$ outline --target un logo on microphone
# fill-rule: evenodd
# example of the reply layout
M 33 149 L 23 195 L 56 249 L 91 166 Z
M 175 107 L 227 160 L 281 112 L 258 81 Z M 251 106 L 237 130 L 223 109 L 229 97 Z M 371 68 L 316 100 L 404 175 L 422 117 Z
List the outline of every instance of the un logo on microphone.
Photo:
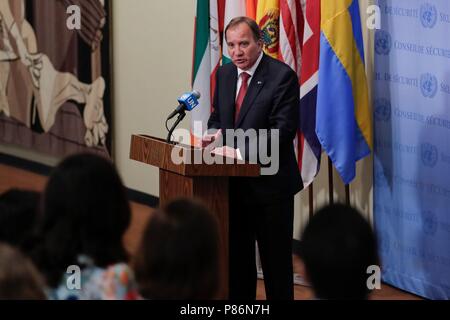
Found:
M 434 98 L 437 92 L 438 88 L 438 83 L 437 78 L 433 75 L 429 73 L 424 73 L 426 74 L 421 75 L 420 82 L 420 88 L 423 96 L 429 98 Z
M 380 98 L 375 100 L 375 119 L 378 121 L 388 122 L 391 118 L 391 104 L 389 100 L 384 98 Z
M 437 147 L 433 145 L 428 143 L 425 143 L 421 145 L 421 158 L 423 165 L 432 168 L 437 164 L 438 158 L 438 151 Z
M 421 6 L 420 11 L 420 17 L 423 27 L 428 28 L 432 28 L 436 25 L 437 21 L 437 10 L 435 6 L 431 4 L 427 3 L 426 3 Z
M 392 46 L 392 40 L 391 36 L 387 31 L 381 30 L 377 30 L 375 34 L 375 50 L 377 54 L 382 55 L 387 55 L 390 53 Z

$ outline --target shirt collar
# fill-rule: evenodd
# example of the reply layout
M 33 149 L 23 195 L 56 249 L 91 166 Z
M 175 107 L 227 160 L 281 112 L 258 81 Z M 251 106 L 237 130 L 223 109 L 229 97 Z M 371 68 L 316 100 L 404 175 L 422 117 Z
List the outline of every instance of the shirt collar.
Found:
M 258 58 L 254 64 L 251 68 L 247 70 L 243 70 L 239 68 L 237 69 L 238 71 L 238 80 L 242 72 L 245 72 L 249 74 L 252 78 L 259 64 L 262 59 L 263 55 L 263 51 L 262 50 Z

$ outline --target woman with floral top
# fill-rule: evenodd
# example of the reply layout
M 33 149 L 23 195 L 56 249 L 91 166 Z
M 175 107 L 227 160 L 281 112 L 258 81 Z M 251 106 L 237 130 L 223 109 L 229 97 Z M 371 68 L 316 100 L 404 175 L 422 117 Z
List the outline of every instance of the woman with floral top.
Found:
M 43 195 L 42 214 L 39 220 L 37 237 L 31 254 L 36 264 L 47 280 L 47 294 L 50 299 L 136 299 L 138 296 L 132 272 L 127 265 L 128 257 L 122 242 L 123 236 L 130 223 L 130 209 L 123 184 L 114 166 L 108 159 L 91 154 L 78 154 L 68 158 L 55 168 L 50 177 Z

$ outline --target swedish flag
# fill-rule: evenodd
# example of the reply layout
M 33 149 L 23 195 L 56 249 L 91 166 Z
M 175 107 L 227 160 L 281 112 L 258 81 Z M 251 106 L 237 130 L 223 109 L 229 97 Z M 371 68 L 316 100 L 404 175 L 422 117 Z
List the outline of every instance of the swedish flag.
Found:
M 358 0 L 338 0 L 334 1 L 322 0 L 321 5 L 321 33 L 319 79 L 316 124 L 316 132 L 320 142 L 332 161 L 344 182 L 348 185 L 355 177 L 356 162 L 370 154 L 372 147 L 372 120 L 369 105 L 367 80 L 365 72 L 364 49 Z

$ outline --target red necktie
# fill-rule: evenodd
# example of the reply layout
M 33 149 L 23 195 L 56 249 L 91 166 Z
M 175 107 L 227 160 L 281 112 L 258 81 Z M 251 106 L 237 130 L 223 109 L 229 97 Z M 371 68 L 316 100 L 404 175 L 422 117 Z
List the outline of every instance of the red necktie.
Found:
M 237 121 L 242 104 L 247 91 L 248 85 L 248 80 L 250 76 L 247 72 L 242 72 L 240 76 L 241 76 L 241 80 L 242 80 L 238 95 L 236 99 L 235 106 L 235 123 L 237 123 Z

